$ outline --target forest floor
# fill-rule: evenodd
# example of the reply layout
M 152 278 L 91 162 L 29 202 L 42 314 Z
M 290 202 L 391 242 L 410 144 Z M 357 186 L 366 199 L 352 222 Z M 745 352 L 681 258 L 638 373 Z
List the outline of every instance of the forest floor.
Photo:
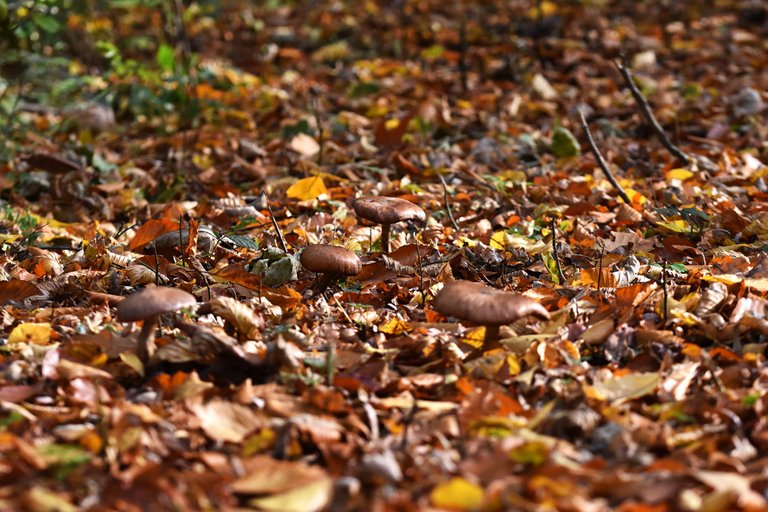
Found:
M 14 60 L 2 58 L 0 178 L 0 510 L 65 511 L 79 510 L 462 511 L 755 511 L 768 509 L 768 255 L 768 10 L 761 2 L 438 1 L 170 2 L 164 9 L 121 0 L 100 11 L 55 10 L 54 0 L 0 14 L 0 22 L 14 21 Z M 418 205 L 424 217 L 391 224 L 390 253 L 382 242 L 383 227 L 355 213 L 361 196 L 389 196 Z M 316 243 L 346 247 L 360 267 L 326 285 L 302 264 L 303 250 Z

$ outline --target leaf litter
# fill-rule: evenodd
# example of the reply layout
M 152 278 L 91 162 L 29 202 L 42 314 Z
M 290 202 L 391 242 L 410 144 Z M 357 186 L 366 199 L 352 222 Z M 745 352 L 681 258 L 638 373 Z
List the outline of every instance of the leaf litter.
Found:
M 0 508 L 12 510 L 305 510 L 494 510 L 750 511 L 768 508 L 766 392 L 767 191 L 765 8 L 745 2 L 676 5 L 674 16 L 661 3 L 525 2 L 424 2 L 222 3 L 222 12 L 188 15 L 196 47 L 202 45 L 198 76 L 176 90 L 196 105 L 195 124 L 181 108 L 135 115 L 139 106 L 118 100 L 93 123 L 81 115 L 28 108 L 21 117 L 41 129 L 60 120 L 59 130 L 11 134 L 18 154 L 2 164 L 0 353 Z M 512 319 L 486 340 L 489 327 L 441 314 L 433 300 L 453 281 L 480 282 L 492 297 L 523 297 L 549 314 Z M 147 286 L 168 286 L 193 294 L 198 306 L 160 317 L 154 330 L 157 351 L 147 361 L 137 356 L 138 325 L 117 321 L 116 305 Z M 363 270 L 313 294 L 317 276 L 299 266 L 300 251 L 319 243 L 357 252 Z M 355 215 L 355 198 L 381 196 L 405 200 L 423 209 L 427 216 L 382 228 Z M 110 8 L 92 13 L 100 23 L 126 28 L 145 6 L 122 19 Z M 125 96 L 125 83 L 117 71 L 95 86 Z M 94 27 L 73 14 L 67 29 L 92 41 Z M 164 73 L 174 71 L 174 49 L 166 45 L 156 55 Z

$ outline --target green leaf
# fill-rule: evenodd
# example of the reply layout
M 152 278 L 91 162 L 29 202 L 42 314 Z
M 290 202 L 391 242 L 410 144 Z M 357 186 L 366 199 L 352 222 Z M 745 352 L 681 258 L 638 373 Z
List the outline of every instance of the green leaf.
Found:
M 377 82 L 359 82 L 351 86 L 348 90 L 348 95 L 353 98 L 358 98 L 377 93 L 381 90 L 381 85 Z
M 427 60 L 432 60 L 437 59 L 443 56 L 445 49 L 442 45 L 434 45 L 421 51 L 421 57 Z
M 38 27 L 44 31 L 51 34 L 56 33 L 61 30 L 61 25 L 58 20 L 50 16 L 46 15 L 35 15 L 32 19 L 33 23 Z
M 158 49 L 156 55 L 156 61 L 158 65 L 164 72 L 169 73 L 173 72 L 175 64 L 175 56 L 173 48 L 166 44 L 161 44 Z
M 72 444 L 58 444 L 52 443 L 37 447 L 37 451 L 46 463 L 54 465 L 79 465 L 91 460 L 91 455 L 79 446 Z
M 268 268 L 264 275 L 263 281 L 265 285 L 274 287 L 279 286 L 289 281 L 296 280 L 300 264 L 296 258 L 289 256 L 287 256 L 282 258 Z
M 242 247 L 247 249 L 258 250 L 259 246 L 258 241 L 250 237 L 242 235 L 233 234 L 225 236 L 225 240 L 237 246 Z
M 552 153 L 559 158 L 565 158 L 578 156 L 580 153 L 580 146 L 575 136 L 566 128 L 558 126 L 554 129 L 551 147 Z

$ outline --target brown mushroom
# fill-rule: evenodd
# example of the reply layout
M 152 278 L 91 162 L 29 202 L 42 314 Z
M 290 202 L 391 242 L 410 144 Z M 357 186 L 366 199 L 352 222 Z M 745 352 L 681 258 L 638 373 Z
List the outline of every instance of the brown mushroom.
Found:
M 362 264 L 358 256 L 353 252 L 342 247 L 322 244 L 308 246 L 302 253 L 300 257 L 300 262 L 305 269 L 320 274 L 318 281 L 312 291 L 312 295 L 327 288 L 331 281 L 341 276 L 352 276 L 358 274 L 362 268 Z
M 196 304 L 196 298 L 189 293 L 180 289 L 165 287 L 148 287 L 129 296 L 117 306 L 117 320 L 123 322 L 132 322 L 143 320 L 143 325 L 137 341 L 137 355 L 144 362 L 148 362 L 155 350 L 154 338 L 159 319 L 162 314 L 174 312 L 182 308 L 191 306 Z
M 382 253 L 389 253 L 389 248 L 390 228 L 391 224 L 407 220 L 416 220 L 423 221 L 427 218 L 423 209 L 407 200 L 391 197 L 375 196 L 373 197 L 364 197 L 356 199 L 353 203 L 353 207 L 357 215 L 365 219 L 382 225 L 381 240 L 381 249 Z
M 454 281 L 445 285 L 435 298 L 433 304 L 434 308 L 442 314 L 485 326 L 485 343 L 489 345 L 498 340 L 500 326 L 513 322 L 520 318 L 532 315 L 544 319 L 549 319 L 549 312 L 537 302 L 521 294 L 503 291 L 492 288 L 481 283 L 466 281 Z

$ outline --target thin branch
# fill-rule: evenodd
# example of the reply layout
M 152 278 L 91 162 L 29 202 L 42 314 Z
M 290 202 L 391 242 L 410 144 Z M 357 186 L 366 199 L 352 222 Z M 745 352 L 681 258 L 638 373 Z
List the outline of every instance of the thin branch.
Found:
M 605 160 L 597 147 L 590 130 L 587 122 L 582 111 L 579 109 L 579 116 L 582 128 L 587 138 L 590 149 L 603 173 L 611 184 L 617 191 L 622 200 L 628 204 L 632 203 L 624 190 L 615 178 L 609 168 Z
M 281 230 L 274 215 L 270 205 L 269 198 L 265 195 L 265 202 L 274 228 L 275 228 L 278 240 L 284 253 L 288 253 L 287 245 Z
M 554 216 L 552 216 L 551 219 L 552 242 L 553 258 L 554 258 L 559 280 L 561 285 L 565 285 L 565 277 L 562 270 L 557 246 L 557 233 L 556 220 Z
M 323 123 L 320 110 L 320 92 L 313 87 L 310 87 L 309 91 L 311 96 L 310 101 L 310 106 L 316 123 L 318 134 L 318 141 L 319 149 L 317 157 L 317 164 L 322 167 L 323 160 L 325 140 L 323 128 Z
M 447 185 L 441 173 L 438 172 L 438 176 L 440 180 L 442 185 L 445 205 L 451 223 L 455 230 L 459 231 L 460 228 L 453 215 L 449 201 L 448 191 L 447 189 Z
M 662 316 L 663 324 L 666 324 L 667 321 L 668 303 L 667 274 L 666 262 L 663 260 L 661 264 L 662 268 L 662 274 L 663 296 L 663 309 Z
M 671 142 L 668 136 L 664 133 L 663 129 L 656 119 L 647 100 L 638 89 L 634 81 L 630 70 L 621 61 L 616 61 L 615 63 L 632 95 L 640 108 L 642 113 L 646 120 L 651 126 L 662 144 L 672 155 L 686 165 L 690 164 L 691 160 L 689 156 Z
M 605 244 L 601 241 L 601 249 L 599 259 L 599 264 L 597 282 L 597 291 L 599 295 L 601 287 L 602 281 L 602 274 L 603 264 L 605 249 Z
M 466 95 L 468 91 L 468 78 L 467 76 L 468 72 L 467 57 L 468 46 L 467 41 L 466 19 L 461 19 L 459 27 L 459 38 L 460 52 L 458 62 L 458 66 L 460 77 L 460 81 L 462 93 Z

